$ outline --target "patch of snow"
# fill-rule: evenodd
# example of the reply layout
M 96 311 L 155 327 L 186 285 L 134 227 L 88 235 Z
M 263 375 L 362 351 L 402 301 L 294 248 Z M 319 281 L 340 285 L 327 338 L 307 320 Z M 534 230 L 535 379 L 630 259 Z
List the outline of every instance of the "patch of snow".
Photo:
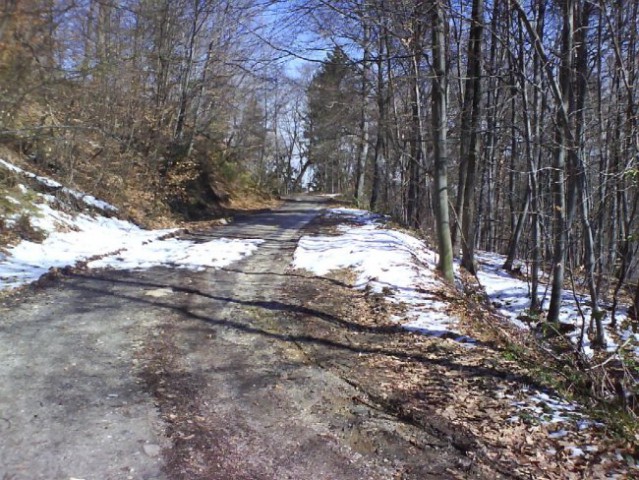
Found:
M 137 269 L 146 269 L 156 266 L 167 266 L 202 271 L 208 267 L 215 268 L 223 267 L 253 253 L 264 240 L 254 240 L 227 239 L 223 238 L 201 243 L 173 238 L 144 245 L 139 244 L 128 247 L 124 252 L 91 262 L 87 265 L 92 268 L 108 268 L 132 270 Z
M 155 289 L 147 290 L 144 295 L 156 298 L 160 298 L 172 295 L 174 293 L 173 289 L 169 288 L 159 288 Z
M 336 208 L 330 209 L 324 214 L 329 217 L 337 217 L 346 221 L 362 225 L 381 225 L 384 217 L 378 214 L 366 210 L 351 208 Z
M 85 194 L 84 195 L 79 192 L 77 192 L 65 189 L 70 193 L 78 198 L 86 204 L 97 208 L 106 211 L 117 211 L 117 208 L 107 202 L 98 199 L 91 195 Z
M 22 173 L 23 171 L 22 169 L 2 159 L 0 159 L 0 165 L 4 166 L 6 169 L 12 172 L 17 173 Z
M 104 211 L 116 212 L 118 208 L 102 200 L 100 200 L 91 195 L 68 188 L 56 181 L 47 177 L 39 176 L 31 172 L 22 169 L 4 160 L 0 159 L 0 164 L 9 170 L 23 175 L 30 178 L 34 179 L 40 183 L 50 188 L 58 189 L 64 193 L 69 195 L 83 202 L 87 205 L 95 207 Z
M 601 424 L 593 421 L 584 412 L 584 407 L 578 404 L 525 386 L 520 390 L 517 396 L 510 394 L 502 394 L 501 397 L 509 400 L 514 407 L 521 412 L 510 418 L 511 421 L 518 421 L 525 417 L 532 418 L 544 425 L 565 425 L 577 431 L 581 431 L 589 428 L 601 426 Z M 559 429 L 548 435 L 552 438 L 558 439 L 568 435 L 569 431 L 565 429 Z
M 500 388 L 498 398 L 509 400 L 511 405 L 516 408 L 517 413 L 508 419 L 511 423 L 518 423 L 522 421 L 533 422 L 546 426 L 550 432 L 548 438 L 559 441 L 563 445 L 587 440 L 591 437 L 582 435 L 584 430 L 602 427 L 602 424 L 591 419 L 586 413 L 583 406 L 532 388 L 524 387 L 516 394 L 506 393 Z M 588 445 L 579 446 L 574 445 L 568 448 L 574 448 L 574 454 L 585 455 L 584 450 L 592 452 L 592 446 Z M 572 454 L 573 450 L 569 450 Z
M 143 269 L 159 266 L 169 266 L 197 270 L 208 268 L 220 268 L 251 254 L 263 240 L 218 239 L 203 243 L 173 238 L 164 240 L 160 238 L 175 231 L 170 229 L 156 230 L 145 230 L 127 221 L 98 215 L 92 216 L 85 214 L 71 215 L 55 208 L 60 202 L 52 195 L 39 195 L 42 202 L 33 205 L 34 213 L 30 214 L 31 224 L 48 235 L 42 243 L 23 241 L 0 254 L 0 290 L 14 288 L 37 280 L 52 267 L 74 266 L 77 262 L 100 256 L 104 258 L 90 262 L 88 266 L 92 268 Z M 89 203 L 100 208 L 107 204 L 90 196 L 76 192 Z M 3 166 L 15 171 L 23 171 L 1 160 Z M 56 185 L 58 182 L 47 181 L 46 185 Z M 23 186 L 25 194 L 29 190 Z
M 120 220 L 101 217 L 93 218 L 83 214 L 74 218 L 67 214 L 53 209 L 47 204 L 38 205 L 40 216 L 32 216 L 32 224 L 50 234 L 42 243 L 23 241 L 6 250 L 6 255 L 0 258 L 0 288 L 14 288 L 35 281 L 53 267 L 64 267 L 93 256 L 106 254 L 113 251 L 156 239 L 170 231 L 145 231 L 132 224 Z M 68 231 L 56 231 L 63 227 Z
M 639 333 L 635 333 L 635 332 L 632 326 L 623 327 L 621 323 L 618 329 L 619 337 L 622 345 L 626 344 L 630 345 L 630 347 L 634 352 L 635 355 L 639 357 Z M 624 318 L 626 324 L 629 323 L 628 320 L 627 308 L 624 312 Z
M 552 397 L 545 393 L 539 392 L 529 392 L 523 400 L 513 402 L 513 405 L 522 411 L 538 419 L 541 423 L 546 424 L 573 423 L 578 419 L 583 419 L 583 415 L 579 411 L 579 406 L 557 397 Z
M 406 233 L 384 227 L 380 222 L 382 217 L 363 210 L 339 208 L 328 211 L 328 215 L 341 218 L 359 225 L 355 226 L 342 225 L 338 227 L 339 236 L 308 236 L 301 238 L 294 254 L 293 266 L 320 275 L 326 275 L 331 271 L 348 268 L 357 271 L 356 288 L 369 288 L 376 293 L 383 293 L 392 301 L 405 305 L 407 309 L 405 316 L 392 318 L 408 330 L 430 335 L 450 337 L 466 343 L 472 343 L 472 339 L 463 336 L 454 328 L 458 320 L 447 312 L 448 304 L 438 299 L 437 294 L 445 288 L 444 283 L 435 275 L 436 254 L 425 246 L 422 241 Z
M 477 259 L 480 266 L 478 277 L 480 282 L 497 311 L 520 328 L 530 328 L 527 324 L 519 319 L 527 311 L 530 304 L 530 287 L 527 282 L 515 277 L 502 268 L 506 258 L 500 254 L 485 252 L 476 252 Z M 575 325 L 575 329 L 567 334 L 574 344 L 578 345 L 583 321 L 576 303 L 578 301 L 588 323 L 591 315 L 591 308 L 588 304 L 589 298 L 580 294 L 575 295 L 571 290 L 565 289 L 562 295 L 562 305 L 560 309 L 560 323 Z M 608 315 L 603 321 L 607 347 L 607 351 L 612 352 L 618 348 L 618 343 L 614 341 L 610 333 L 610 319 Z M 546 284 L 540 283 L 539 300 L 543 309 L 547 308 L 549 301 L 549 291 Z M 592 356 L 593 350 L 588 335 L 584 335 L 583 353 L 588 356 Z M 627 310 L 619 309 L 616 315 L 618 324 L 623 324 L 627 317 Z
M 521 328 L 526 328 L 526 324 L 518 319 L 521 314 L 526 311 L 530 303 L 529 296 L 529 287 L 526 282 L 516 279 L 512 275 L 501 268 L 505 260 L 501 255 L 485 252 L 476 252 L 476 257 L 480 267 L 478 273 L 478 278 L 492 302 L 496 307 L 497 311 L 509 319 L 516 325 Z
M 581 457 L 585 455 L 585 454 L 584 450 L 576 446 L 571 446 L 567 449 L 569 450 L 572 457 Z

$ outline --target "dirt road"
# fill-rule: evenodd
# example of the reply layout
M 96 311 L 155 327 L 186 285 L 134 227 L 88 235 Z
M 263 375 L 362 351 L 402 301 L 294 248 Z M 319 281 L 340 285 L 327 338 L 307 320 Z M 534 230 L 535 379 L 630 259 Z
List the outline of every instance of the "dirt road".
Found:
M 320 201 L 287 201 L 280 210 L 239 218 L 231 225 L 211 231 L 193 232 L 190 238 L 206 240 L 216 236 L 266 239 L 254 255 L 225 269 L 196 273 L 164 268 L 140 272 L 87 271 L 54 278 L 48 285 L 13 296 L 0 309 L 0 479 L 279 479 L 500 478 L 474 461 L 473 449 L 442 429 L 424 428 L 374 401 L 338 370 L 322 366 L 355 361 L 357 353 L 334 347 L 339 343 L 304 331 L 306 319 L 326 319 L 348 332 L 348 323 L 327 313 L 304 306 L 303 299 L 290 300 L 308 278 L 287 271 L 300 231 L 324 205 Z

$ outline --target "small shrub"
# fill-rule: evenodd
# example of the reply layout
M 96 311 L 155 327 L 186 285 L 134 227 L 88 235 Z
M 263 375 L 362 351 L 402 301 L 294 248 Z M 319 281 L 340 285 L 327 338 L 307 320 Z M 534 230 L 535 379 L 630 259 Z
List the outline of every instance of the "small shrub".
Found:
M 9 243 L 10 237 L 10 230 L 8 229 L 6 220 L 4 218 L 0 217 L 0 254 L 2 250 L 2 247 L 6 247 Z
M 13 229 L 16 235 L 20 238 L 24 240 L 28 240 L 34 242 L 41 243 L 46 237 L 46 233 L 40 229 L 37 228 L 32 225 L 30 215 L 26 214 L 21 214 L 16 220 L 14 226 L 13 224 Z
M 0 189 L 7 189 L 15 187 L 17 183 L 16 174 L 4 168 L 0 168 Z

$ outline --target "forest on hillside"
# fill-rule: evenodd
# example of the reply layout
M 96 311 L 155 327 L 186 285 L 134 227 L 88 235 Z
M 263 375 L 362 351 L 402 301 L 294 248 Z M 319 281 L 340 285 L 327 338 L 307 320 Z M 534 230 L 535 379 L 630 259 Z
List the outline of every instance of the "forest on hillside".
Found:
M 0 146 L 27 159 L 32 165 L 137 211 L 139 218 L 165 212 L 195 217 L 242 191 L 284 194 L 303 189 L 342 194 L 364 207 L 386 213 L 433 238 L 439 252 L 441 275 L 452 281 L 454 255 L 461 250 L 462 265 L 473 274 L 476 269 L 475 248 L 507 254 L 506 269 L 527 272 L 530 283 L 530 317 L 539 317 L 544 295 L 550 298 L 546 319 L 558 321 L 562 290 L 569 284 L 589 292 L 593 336 L 603 346 L 603 315 L 614 317 L 618 298 L 634 298 L 634 315 L 638 310 L 637 231 L 639 138 L 637 97 L 639 2 L 626 0 L 288 0 L 2 0 L 0 16 Z M 546 274 L 551 277 L 549 292 L 541 291 L 540 280 Z

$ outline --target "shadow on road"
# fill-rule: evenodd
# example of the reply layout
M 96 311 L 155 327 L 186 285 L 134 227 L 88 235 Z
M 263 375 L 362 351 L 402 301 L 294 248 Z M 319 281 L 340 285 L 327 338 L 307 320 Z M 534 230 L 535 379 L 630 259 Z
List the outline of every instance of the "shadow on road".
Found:
M 281 322 L 287 322 L 287 314 L 313 317 L 329 323 L 335 327 L 343 329 L 343 333 L 360 332 L 378 335 L 414 335 L 398 327 L 392 326 L 372 327 L 359 325 L 325 312 L 281 301 L 247 300 L 221 295 L 214 295 L 195 288 L 137 279 L 113 278 L 99 275 L 73 274 L 69 276 L 82 281 L 74 282 L 73 289 L 88 292 L 92 295 L 109 296 L 164 309 L 177 313 L 186 320 L 196 320 L 210 326 L 221 327 L 252 335 L 259 335 L 282 342 L 312 345 L 349 352 L 360 355 L 370 354 L 387 356 L 427 364 L 440 366 L 458 372 L 462 372 L 471 377 L 483 377 L 509 380 L 523 387 L 545 389 L 532 377 L 490 367 L 467 365 L 453 361 L 448 358 L 434 358 L 376 345 L 356 345 L 310 335 L 302 335 L 275 333 L 252 325 L 248 315 L 234 320 L 215 317 L 194 311 L 186 303 L 178 304 L 165 300 L 112 291 L 107 288 L 88 285 L 95 282 L 143 289 L 154 288 L 162 288 L 204 298 L 213 302 L 209 310 L 220 310 L 226 305 L 237 305 L 243 307 L 251 307 L 282 314 L 277 320 Z

